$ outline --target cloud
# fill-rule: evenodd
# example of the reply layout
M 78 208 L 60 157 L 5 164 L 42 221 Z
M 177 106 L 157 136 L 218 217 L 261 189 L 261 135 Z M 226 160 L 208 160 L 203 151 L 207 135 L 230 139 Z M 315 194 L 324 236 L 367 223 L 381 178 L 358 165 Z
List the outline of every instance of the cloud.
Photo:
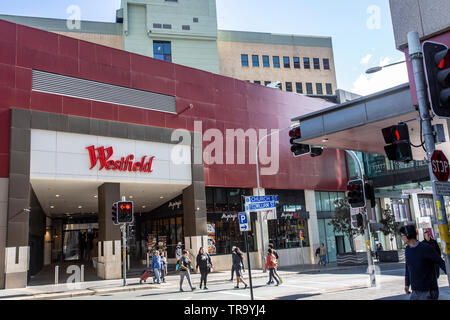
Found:
M 376 73 L 371 74 L 367 74 L 363 73 L 354 81 L 351 91 L 352 92 L 363 96 L 371 94 L 394 87 L 401 84 L 405 83 L 409 81 L 408 76 L 406 65 L 405 63 L 401 63 L 396 65 L 384 68 L 380 71 Z M 388 56 L 387 58 L 381 59 L 379 65 L 382 66 L 390 63 L 391 60 Z
M 372 56 L 371 54 L 367 54 L 361 61 L 361 65 L 362 64 L 364 65 L 368 63 Z

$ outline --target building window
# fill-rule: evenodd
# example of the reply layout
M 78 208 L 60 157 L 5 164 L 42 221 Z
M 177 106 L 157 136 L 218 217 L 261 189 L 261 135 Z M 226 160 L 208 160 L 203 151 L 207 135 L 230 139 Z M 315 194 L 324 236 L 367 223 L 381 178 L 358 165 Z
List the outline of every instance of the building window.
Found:
M 298 57 L 293 57 L 294 68 L 299 69 L 300 67 L 300 58 Z
M 193 22 L 196 23 L 200 22 L 199 21 L 199 18 L 193 18 Z
M 183 25 L 182 28 L 182 30 L 190 30 L 190 26 L 188 25 Z
M 261 85 L 261 81 L 259 81 L 255 80 L 254 83 L 257 84 Z
M 325 70 L 329 70 L 330 68 L 329 60 L 328 58 L 324 58 L 323 61 L 323 66 Z
M 172 62 L 171 55 L 171 42 L 163 41 L 154 41 L 153 44 L 154 58 L 157 59 L 165 61 Z
M 316 83 L 316 94 L 321 95 L 323 94 L 323 90 L 322 85 L 321 83 Z
M 286 91 L 291 92 L 292 92 L 292 82 L 286 82 Z
M 296 92 L 300 94 L 304 93 L 303 92 L 303 90 L 302 83 L 298 82 L 296 82 Z
M 313 58 L 314 68 L 315 69 L 320 69 L 320 62 L 319 58 Z
M 285 56 L 283 58 L 284 68 L 290 68 L 290 58 Z
M 255 67 L 259 67 L 259 56 L 257 55 L 252 55 L 252 66 Z
M 304 68 L 306 69 L 310 69 L 310 59 L 305 57 L 303 58 Z
M 248 67 L 249 66 L 248 59 L 248 55 L 246 54 L 241 54 L 241 65 L 245 67 Z
M 263 56 L 263 67 L 270 67 L 270 65 L 269 56 Z
M 270 81 L 264 81 L 264 85 L 266 86 L 272 82 Z
M 312 83 L 306 83 L 306 88 L 307 94 L 313 94 Z
M 280 68 L 280 61 L 279 56 L 273 56 L 273 64 L 274 68 Z
M 170 24 L 163 24 L 163 29 L 172 29 L 172 25 Z
M 162 24 L 156 23 L 154 23 L 153 26 L 153 28 L 162 28 Z
M 328 95 L 332 95 L 333 93 L 332 88 L 332 84 L 328 83 L 326 83 L 326 94 Z

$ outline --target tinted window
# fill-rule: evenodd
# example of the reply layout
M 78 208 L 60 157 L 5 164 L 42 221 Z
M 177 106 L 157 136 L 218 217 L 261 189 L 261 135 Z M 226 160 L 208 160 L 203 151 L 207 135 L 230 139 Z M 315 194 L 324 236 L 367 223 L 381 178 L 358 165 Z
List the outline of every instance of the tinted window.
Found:
M 312 83 L 306 83 L 306 88 L 307 94 L 313 94 Z
M 331 95 L 333 94 L 332 89 L 332 84 L 328 83 L 326 83 L 326 93 L 327 95 Z
M 313 58 L 314 68 L 315 69 L 320 69 L 320 60 L 317 58 Z
M 306 69 L 310 69 L 310 59 L 308 58 L 303 58 L 304 68 Z
M 293 58 L 294 68 L 298 68 L 296 69 L 300 68 L 300 61 L 299 57 L 295 57 Z
M 323 65 L 324 69 L 329 70 L 330 68 L 329 59 L 325 58 L 324 60 L 323 58 Z
M 269 56 L 263 56 L 263 67 L 270 67 L 270 65 Z
M 283 57 L 284 68 L 290 68 L 290 58 L 288 57 Z
M 250 65 L 248 63 L 248 55 L 246 54 L 241 54 L 241 64 L 242 66 L 246 66 Z
M 157 59 L 165 61 L 171 62 L 171 44 L 170 42 L 158 41 L 154 41 L 153 44 L 154 58 Z
M 292 92 L 292 83 L 290 82 L 286 82 L 286 91 L 291 92 Z
M 252 66 L 255 67 L 259 67 L 259 56 L 257 55 L 252 55 Z
M 316 94 L 321 95 L 323 94 L 322 84 L 320 83 L 316 83 Z
M 273 64 L 274 68 L 280 68 L 280 61 L 278 56 L 273 56 Z
M 296 92 L 302 94 L 303 92 L 303 90 L 302 83 L 298 82 L 296 82 Z
M 259 84 L 260 86 L 261 82 L 262 81 L 259 81 L 255 80 L 254 82 L 255 84 Z

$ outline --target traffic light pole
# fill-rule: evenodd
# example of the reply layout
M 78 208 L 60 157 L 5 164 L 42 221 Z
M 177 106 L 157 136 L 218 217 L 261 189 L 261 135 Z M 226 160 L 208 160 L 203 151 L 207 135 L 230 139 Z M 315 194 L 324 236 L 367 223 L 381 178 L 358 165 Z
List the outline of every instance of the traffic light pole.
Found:
M 369 228 L 370 226 L 366 207 L 364 207 L 363 222 L 364 226 L 364 230 L 366 242 L 366 248 L 367 254 L 368 268 L 370 279 L 370 283 L 371 287 L 375 287 L 376 285 L 375 271 L 370 242 L 370 235 Z M 362 174 L 362 167 L 359 159 L 356 155 L 354 151 L 345 150 L 353 159 L 357 166 L 358 170 L 359 178 L 364 180 Z
M 428 107 L 426 91 L 426 86 L 423 63 L 423 55 L 419 37 L 419 35 L 416 31 L 408 32 L 408 38 L 409 56 L 412 63 L 419 107 L 420 117 L 424 138 L 427 156 L 429 170 L 429 174 L 432 186 L 433 196 L 435 203 L 438 216 L 438 223 L 441 236 L 441 240 L 444 250 L 447 245 L 446 241 L 448 236 L 448 222 L 443 195 L 437 195 L 434 175 L 432 170 L 431 157 L 435 149 L 435 144 L 433 131 L 431 123 L 431 118 Z M 450 270 L 450 255 L 445 252 L 445 260 L 447 272 Z M 450 286 L 450 276 L 448 276 L 448 281 Z
M 123 286 L 126 286 L 126 269 L 127 263 L 126 244 L 126 236 L 127 224 L 123 224 L 121 225 L 122 241 L 122 260 L 123 278 Z

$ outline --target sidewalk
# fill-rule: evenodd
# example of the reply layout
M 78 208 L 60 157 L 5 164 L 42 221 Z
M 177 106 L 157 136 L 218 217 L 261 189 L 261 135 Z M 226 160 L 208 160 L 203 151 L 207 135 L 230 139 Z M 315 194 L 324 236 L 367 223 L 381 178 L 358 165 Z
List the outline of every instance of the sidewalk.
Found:
M 21 300 L 40 300 L 64 298 L 112 293 L 154 289 L 166 286 L 179 285 L 179 275 L 176 273 L 166 276 L 166 283 L 160 285 L 152 283 L 152 279 L 147 279 L 148 283 L 139 284 L 139 277 L 135 276 L 131 278 L 127 278 L 127 284 L 124 288 L 122 279 L 94 281 L 67 284 L 30 286 L 26 288 L 0 290 L 0 300 L 6 299 Z M 330 272 L 340 270 L 340 271 L 358 268 L 365 270 L 368 266 L 363 266 L 357 267 L 353 266 L 345 267 L 339 267 L 335 264 L 328 264 L 327 266 L 309 265 L 301 265 L 284 267 L 280 267 L 278 271 L 281 277 L 303 273 L 311 273 Z M 229 282 L 231 271 L 214 272 L 208 275 L 208 283 Z M 263 272 L 259 269 L 254 269 L 251 271 L 252 279 L 267 278 L 268 274 Z M 190 274 L 194 283 L 199 281 L 201 277 L 199 273 Z M 247 270 L 244 277 L 248 278 L 248 272 Z M 392 266 L 398 266 L 398 263 L 393 263 Z M 382 264 L 388 266 L 392 264 Z

